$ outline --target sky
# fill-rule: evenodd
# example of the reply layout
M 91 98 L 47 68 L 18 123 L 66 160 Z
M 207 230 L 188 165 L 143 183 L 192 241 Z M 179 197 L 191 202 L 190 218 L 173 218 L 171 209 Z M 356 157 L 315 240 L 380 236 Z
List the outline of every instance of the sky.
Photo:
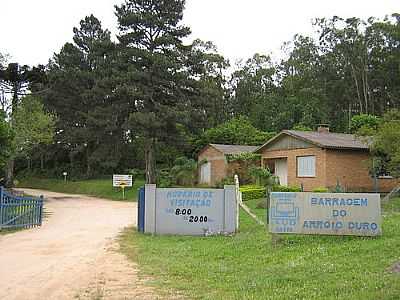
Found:
M 282 44 L 286 41 L 290 41 L 296 33 L 311 35 L 313 31 L 311 23 L 314 18 L 338 16 L 345 17 L 357 17 L 365 19 L 371 16 L 382 18 L 395 12 L 400 13 L 400 0 L 276 0 L 272 1 L 264 0 L 187 0 L 184 16 L 184 23 L 192 28 L 192 37 L 214 42 L 220 53 L 233 62 L 242 59 L 246 59 L 257 53 L 269 54 L 276 58 L 280 56 Z M 79 25 L 80 20 L 92 13 L 101 20 L 104 28 L 108 28 L 113 34 L 117 34 L 117 22 L 114 12 L 114 5 L 120 4 L 123 0 L 1 0 L 0 7 L 0 52 L 10 54 L 13 61 L 29 65 L 46 64 L 53 54 L 61 49 L 62 45 L 72 40 L 73 33 L 71 29 Z

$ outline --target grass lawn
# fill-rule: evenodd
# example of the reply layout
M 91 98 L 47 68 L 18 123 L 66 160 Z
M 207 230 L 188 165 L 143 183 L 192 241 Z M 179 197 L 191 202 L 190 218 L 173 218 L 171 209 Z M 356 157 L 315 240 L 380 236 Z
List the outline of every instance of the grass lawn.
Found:
M 262 226 L 256 225 L 254 221 L 243 212 L 241 214 L 240 233 L 233 237 L 212 237 L 205 238 L 169 236 L 159 237 L 139 234 L 132 228 L 125 231 L 121 237 L 121 249 L 131 259 L 139 264 L 144 275 L 149 275 L 155 280 L 150 283 L 163 290 L 173 289 L 192 299 L 400 299 L 400 274 L 393 274 L 389 270 L 393 264 L 400 261 L 400 198 L 388 204 L 383 205 L 383 236 L 376 238 L 344 237 L 338 236 L 311 236 L 289 235 L 282 236 L 274 246 L 271 241 L 271 237 Z M 246 202 L 259 217 L 265 219 L 265 209 L 256 209 L 258 200 Z
M 67 181 L 66 184 L 63 180 L 55 179 L 29 178 L 21 179 L 17 187 L 40 189 L 51 191 L 74 194 L 82 194 L 94 196 L 107 199 L 118 200 L 122 200 L 122 191 L 118 188 L 113 188 L 112 183 L 112 177 L 109 179 L 99 179 L 75 181 Z M 125 194 L 127 201 L 137 201 L 138 192 L 138 188 L 144 186 L 144 180 L 136 180 L 132 188 L 126 188 Z

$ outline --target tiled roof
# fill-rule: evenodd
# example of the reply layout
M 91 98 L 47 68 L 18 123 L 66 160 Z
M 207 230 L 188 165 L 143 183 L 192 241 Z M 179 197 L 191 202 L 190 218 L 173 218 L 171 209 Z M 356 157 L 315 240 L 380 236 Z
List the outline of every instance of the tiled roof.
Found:
M 253 146 L 235 145 L 231 145 L 215 144 L 211 144 L 209 145 L 213 147 L 216 149 L 226 155 L 232 155 L 244 153 L 247 153 L 255 151 L 260 146 Z
M 359 138 L 354 135 L 350 134 L 336 133 L 325 132 L 305 131 L 285 130 L 270 140 L 265 144 L 257 149 L 258 150 L 263 148 L 275 140 L 279 137 L 285 134 L 293 137 L 310 143 L 322 148 L 339 149 L 369 150 L 368 142 Z

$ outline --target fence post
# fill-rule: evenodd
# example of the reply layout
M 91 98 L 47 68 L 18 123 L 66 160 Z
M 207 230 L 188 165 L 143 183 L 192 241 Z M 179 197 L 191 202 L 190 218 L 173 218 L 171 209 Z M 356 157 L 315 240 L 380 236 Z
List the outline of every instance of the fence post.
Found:
M 39 226 L 43 225 L 42 224 L 43 210 L 44 196 L 42 195 L 40 195 L 39 211 Z
M 266 189 L 266 224 L 269 225 L 270 219 L 269 215 L 270 213 L 270 208 L 271 196 L 272 188 L 268 186 Z
M 3 223 L 3 186 L 0 186 L 0 230 L 1 230 Z

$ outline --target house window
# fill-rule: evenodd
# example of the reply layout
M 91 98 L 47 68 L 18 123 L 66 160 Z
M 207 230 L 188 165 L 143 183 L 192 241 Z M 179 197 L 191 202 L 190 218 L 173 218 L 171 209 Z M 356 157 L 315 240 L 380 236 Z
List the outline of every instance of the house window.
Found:
M 301 157 L 297 157 L 297 177 L 315 177 L 316 175 L 316 157 L 314 156 L 299 156 Z

